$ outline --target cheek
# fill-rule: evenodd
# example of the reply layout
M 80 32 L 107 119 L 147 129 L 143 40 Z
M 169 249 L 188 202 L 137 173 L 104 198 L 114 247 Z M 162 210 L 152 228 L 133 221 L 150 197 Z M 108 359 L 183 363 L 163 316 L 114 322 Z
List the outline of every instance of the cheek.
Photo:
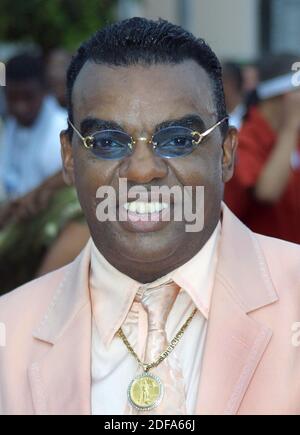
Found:
M 212 190 L 216 189 L 219 184 L 222 183 L 222 154 L 221 150 L 217 149 L 209 152 L 203 152 L 201 155 L 193 154 L 179 162 L 173 162 L 173 171 L 175 172 L 176 176 L 183 186 L 203 186 L 207 189 Z
M 115 172 L 115 164 L 107 162 L 100 161 L 91 157 L 87 157 L 85 149 L 80 149 L 75 153 L 74 160 L 74 171 L 75 183 L 81 205 L 84 210 L 88 215 L 95 214 L 96 207 L 98 203 L 96 196 L 96 193 L 99 187 L 104 186 L 112 186 L 113 175 Z

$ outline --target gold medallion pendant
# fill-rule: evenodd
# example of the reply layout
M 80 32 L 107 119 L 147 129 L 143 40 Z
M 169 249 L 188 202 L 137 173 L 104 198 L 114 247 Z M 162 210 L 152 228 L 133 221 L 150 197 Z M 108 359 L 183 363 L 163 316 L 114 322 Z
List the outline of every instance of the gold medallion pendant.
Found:
M 156 376 L 152 374 L 145 372 L 144 373 L 134 378 L 131 382 L 128 388 L 128 398 L 132 406 L 138 410 L 144 411 L 148 411 L 153 409 L 158 406 L 162 399 L 163 395 L 163 386 L 160 379 Z
M 143 363 L 130 344 L 127 338 L 120 327 L 117 334 L 123 342 L 132 356 L 136 359 L 143 371 L 144 372 L 134 378 L 129 385 L 127 393 L 130 404 L 136 409 L 140 411 L 148 411 L 153 409 L 159 405 L 163 397 L 164 391 L 163 385 L 159 377 L 150 373 L 149 370 L 157 366 L 166 359 L 178 343 L 197 311 L 197 308 L 195 308 L 166 349 L 158 355 L 158 356 L 152 363 Z

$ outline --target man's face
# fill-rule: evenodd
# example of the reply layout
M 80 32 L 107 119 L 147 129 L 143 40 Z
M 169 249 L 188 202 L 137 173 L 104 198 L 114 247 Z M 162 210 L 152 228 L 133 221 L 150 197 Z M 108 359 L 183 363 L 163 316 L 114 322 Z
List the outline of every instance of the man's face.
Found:
M 231 176 L 232 157 L 235 146 L 235 131 L 231 129 L 223 145 L 220 129 L 216 129 L 201 145 L 190 154 L 184 157 L 165 159 L 154 154 L 151 145 L 141 140 L 137 140 L 132 155 L 120 160 L 105 160 L 97 159 L 90 150 L 86 149 L 77 135 L 73 134 L 72 145 L 65 132 L 61 135 L 63 151 L 65 173 L 69 181 L 75 182 L 81 204 L 87 220 L 94 243 L 107 260 L 122 272 L 142 282 L 150 282 L 186 262 L 200 250 L 212 233 L 220 217 L 220 210 L 223 191 L 223 182 L 228 180 Z M 193 61 L 186 61 L 176 65 L 167 65 L 116 67 L 86 63 L 76 80 L 73 91 L 74 124 L 80 129 L 83 121 L 89 118 L 107 121 L 135 138 L 146 137 L 150 139 L 154 132 L 174 120 L 176 125 L 185 117 L 193 118 L 191 128 L 201 132 L 218 122 L 209 78 L 206 72 Z M 198 233 L 186 231 L 186 222 L 180 221 L 160 222 L 151 227 L 120 222 L 99 222 L 96 216 L 97 201 L 96 192 L 100 186 L 112 186 L 118 194 L 119 178 L 127 178 L 128 188 L 135 186 L 143 186 L 149 189 L 153 186 L 181 186 L 204 186 L 204 229 Z M 81 131 L 84 136 L 100 129 L 92 126 L 88 131 Z
M 9 114 L 16 118 L 17 122 L 21 125 L 29 127 L 34 123 L 40 111 L 45 93 L 42 84 L 36 80 L 27 80 L 23 82 L 11 81 L 7 82 L 6 91 L 7 106 Z

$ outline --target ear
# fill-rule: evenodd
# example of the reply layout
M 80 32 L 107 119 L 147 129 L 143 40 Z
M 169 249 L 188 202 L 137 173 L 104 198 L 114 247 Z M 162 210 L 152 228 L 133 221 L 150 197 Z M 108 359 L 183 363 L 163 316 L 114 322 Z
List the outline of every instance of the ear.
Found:
M 230 126 L 223 144 L 222 172 L 222 178 L 224 183 L 228 182 L 232 177 L 234 171 L 234 167 L 236 150 L 238 145 L 238 140 L 237 131 L 235 127 L 231 127 Z
M 67 130 L 63 130 L 60 134 L 61 147 L 61 151 L 63 166 L 63 178 L 67 185 L 73 185 L 75 180 L 74 173 L 74 165 L 73 148 Z

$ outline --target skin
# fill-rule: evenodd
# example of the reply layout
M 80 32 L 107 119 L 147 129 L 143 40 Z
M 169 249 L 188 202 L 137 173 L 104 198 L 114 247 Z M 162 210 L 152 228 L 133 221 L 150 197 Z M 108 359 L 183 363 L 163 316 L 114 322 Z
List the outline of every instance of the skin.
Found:
M 22 126 L 29 127 L 33 125 L 40 111 L 45 94 L 45 91 L 42 85 L 38 80 L 30 79 L 31 80 L 19 81 L 7 81 L 6 92 L 6 96 L 7 108 L 10 115 L 16 118 L 17 122 Z
M 230 129 L 224 141 L 218 128 L 203 144 L 190 155 L 181 158 L 163 159 L 154 154 L 150 145 L 138 140 L 133 154 L 125 159 L 114 161 L 107 161 L 96 159 L 91 152 L 85 149 L 77 135 L 73 134 L 71 142 L 66 132 L 62 132 L 61 138 L 65 177 L 68 183 L 75 183 L 79 197 L 94 243 L 105 258 L 120 271 L 142 283 L 150 282 L 182 265 L 195 255 L 204 245 L 214 230 L 219 220 L 224 183 L 232 177 L 234 154 L 237 142 L 235 129 Z M 86 63 L 77 77 L 73 91 L 73 119 L 77 129 L 86 117 L 98 118 L 118 123 L 127 132 L 136 138 L 145 135 L 150 138 L 158 124 L 168 120 L 178 119 L 190 114 L 198 114 L 202 119 L 207 129 L 218 120 L 213 100 L 213 96 L 208 75 L 196 62 L 190 60 L 174 65 L 166 65 L 115 67 Z M 161 226 L 159 230 L 150 232 L 130 231 L 120 222 L 99 222 L 96 217 L 96 191 L 99 186 L 108 185 L 118 190 L 118 177 L 127 177 L 129 186 L 201 186 L 205 186 L 205 216 L 204 229 L 196 233 L 185 232 L 185 222 L 170 221 Z
M 51 52 L 47 60 L 47 66 L 46 73 L 47 83 L 50 91 L 56 98 L 62 107 L 67 107 L 66 92 L 66 80 L 65 82 L 66 71 L 71 60 L 71 55 L 67 52 L 61 49 L 56 49 Z

